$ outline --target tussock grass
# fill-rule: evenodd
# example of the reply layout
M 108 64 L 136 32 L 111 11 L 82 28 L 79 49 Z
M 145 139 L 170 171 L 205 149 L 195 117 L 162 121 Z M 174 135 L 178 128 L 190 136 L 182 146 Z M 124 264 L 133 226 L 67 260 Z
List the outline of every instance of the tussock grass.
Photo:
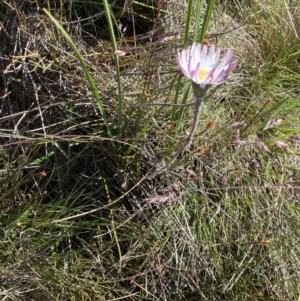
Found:
M 259 1 L 223 1 L 215 5 L 205 37 L 224 49 L 231 47 L 240 65 L 227 84 L 219 88 L 206 102 L 200 117 L 199 130 L 189 151 L 182 153 L 169 170 L 150 181 L 146 178 L 157 166 L 168 159 L 190 129 L 192 109 L 161 106 L 139 106 L 148 103 L 187 103 L 193 100 L 188 83 L 178 72 L 175 62 L 175 54 L 187 42 L 204 38 L 197 28 L 205 15 L 205 8 L 193 3 L 135 1 L 127 6 L 118 1 L 107 3 L 106 14 L 111 13 L 110 37 L 116 45 L 110 43 L 104 7 L 88 1 L 53 4 L 50 0 L 47 9 L 63 28 L 58 28 L 42 10 L 37 8 L 42 3 L 25 1 L 24 5 L 0 3 L 1 71 L 0 190 L 1 238 L 0 242 L 1 294 L 7 300 L 272 300 L 297 300 L 299 296 L 299 116 L 299 4 L 295 1 Z M 116 71 L 115 46 L 118 50 L 119 76 Z M 184 13 L 190 3 L 192 13 L 186 20 Z M 93 83 L 98 90 L 93 93 Z M 83 65 L 91 78 L 84 72 Z

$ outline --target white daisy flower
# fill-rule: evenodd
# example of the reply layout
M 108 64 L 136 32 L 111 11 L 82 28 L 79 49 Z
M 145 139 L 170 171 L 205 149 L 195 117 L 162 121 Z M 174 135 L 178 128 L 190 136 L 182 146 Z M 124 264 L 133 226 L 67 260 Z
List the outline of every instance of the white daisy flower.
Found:
M 177 57 L 177 61 L 180 68 L 183 73 L 202 89 L 206 89 L 211 85 L 218 85 L 223 84 L 226 80 L 230 71 L 232 71 L 239 64 L 235 61 L 231 61 L 233 54 L 232 50 L 228 50 L 221 61 L 219 61 L 221 50 L 213 45 L 210 46 L 194 43 L 186 49 L 184 49 L 178 53 Z

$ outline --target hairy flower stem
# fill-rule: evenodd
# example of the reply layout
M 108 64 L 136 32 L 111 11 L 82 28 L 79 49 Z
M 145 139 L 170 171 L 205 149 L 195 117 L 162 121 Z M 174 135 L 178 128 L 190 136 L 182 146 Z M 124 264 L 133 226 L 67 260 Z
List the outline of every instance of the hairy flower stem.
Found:
M 173 162 L 178 156 L 180 154 L 189 147 L 192 142 L 194 136 L 196 131 L 197 126 L 199 119 L 199 117 L 202 107 L 205 96 L 204 98 L 204 94 L 202 97 L 196 96 L 195 106 L 193 122 L 191 130 L 188 137 L 186 139 L 183 143 L 178 149 L 173 156 L 166 165 L 156 170 L 155 172 L 148 176 L 148 179 L 152 179 L 169 168 Z

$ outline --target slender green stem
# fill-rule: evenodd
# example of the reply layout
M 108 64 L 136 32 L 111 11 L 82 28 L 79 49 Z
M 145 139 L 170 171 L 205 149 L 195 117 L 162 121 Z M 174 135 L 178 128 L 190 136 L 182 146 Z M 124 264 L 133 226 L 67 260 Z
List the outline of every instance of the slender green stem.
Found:
M 197 41 L 197 39 L 199 31 L 200 24 L 201 22 L 200 23 L 201 12 L 202 4 L 202 0 L 198 0 L 197 2 L 195 18 L 195 24 L 194 35 L 194 39 L 192 40 Z
M 210 0 L 208 3 L 208 4 L 204 18 L 203 24 L 202 26 L 202 30 L 201 30 L 199 42 L 202 44 L 205 38 L 208 27 L 211 17 L 213 9 L 215 4 L 215 0 Z
M 192 16 L 193 0 L 189 0 L 188 3 L 186 18 L 185 24 L 184 37 L 184 45 L 187 45 L 188 40 L 190 31 L 191 18 Z M 182 78 L 183 77 L 179 76 L 177 82 L 174 100 L 175 104 L 178 102 L 181 83 Z M 187 100 L 190 87 L 190 83 L 186 83 L 185 86 L 185 96 L 183 99 L 183 104 L 185 104 Z M 177 112 L 175 108 L 172 111 L 171 120 L 175 120 L 175 116 L 177 115 Z M 181 119 L 183 112 L 183 110 L 180 110 L 179 114 Z
M 188 3 L 186 18 L 185 26 L 184 37 L 184 45 L 186 45 L 187 44 L 190 31 L 190 27 L 192 14 L 193 0 L 189 0 Z
M 103 118 L 108 132 L 110 137 L 112 136 L 111 133 L 108 121 L 106 117 L 105 111 L 103 106 L 102 101 L 99 95 L 97 88 L 93 79 L 89 72 L 87 67 L 80 53 L 74 43 L 72 39 L 60 24 L 48 10 L 44 9 L 43 8 L 44 11 L 55 25 L 61 32 L 68 42 L 70 46 L 74 52 L 82 67 L 85 75 L 88 81 L 91 88 L 92 93 L 96 101 L 101 114 Z
M 119 59 L 117 46 L 115 33 L 114 32 L 114 28 L 112 20 L 113 15 L 112 14 L 107 0 L 103 0 L 103 4 L 105 12 L 106 19 L 107 19 L 111 42 L 114 53 L 114 59 L 117 75 L 118 98 L 118 136 L 122 138 L 123 132 L 123 104 L 122 106 L 123 94 L 122 85 L 120 71 Z

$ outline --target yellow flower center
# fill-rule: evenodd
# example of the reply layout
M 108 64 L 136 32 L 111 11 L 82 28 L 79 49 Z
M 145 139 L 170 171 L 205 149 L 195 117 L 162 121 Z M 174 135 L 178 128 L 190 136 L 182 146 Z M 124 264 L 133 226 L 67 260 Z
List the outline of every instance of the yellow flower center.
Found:
M 202 82 L 203 81 L 205 80 L 209 72 L 209 70 L 204 69 L 200 69 L 198 72 L 198 80 Z

